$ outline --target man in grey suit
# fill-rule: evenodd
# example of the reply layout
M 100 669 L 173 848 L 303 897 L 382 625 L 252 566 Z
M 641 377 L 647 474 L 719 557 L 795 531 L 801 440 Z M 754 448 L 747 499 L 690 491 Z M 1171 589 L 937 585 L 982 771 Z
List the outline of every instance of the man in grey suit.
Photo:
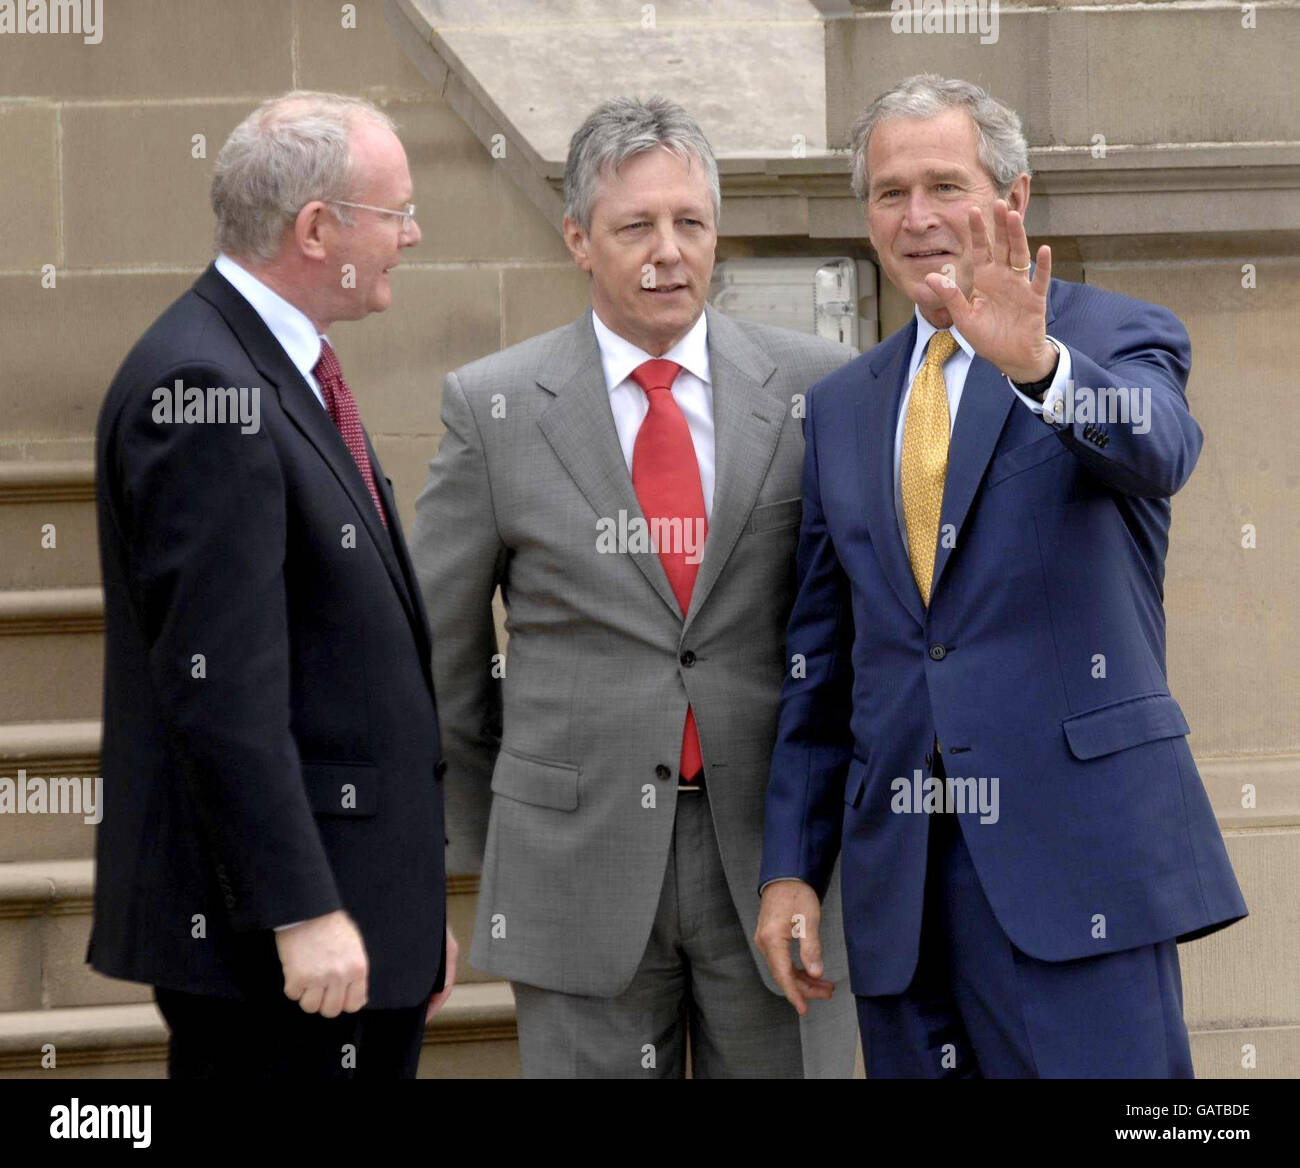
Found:
M 416 508 L 412 553 L 432 618 L 435 683 L 442 698 L 451 870 L 482 872 L 471 963 L 513 983 L 525 1077 L 683 1077 L 688 1041 L 694 1077 L 848 1077 L 856 1044 L 852 995 L 831 992 L 846 971 L 837 896 L 822 907 L 825 956 L 799 973 L 812 1004 L 802 1018 L 787 1004 L 754 946 L 765 790 L 785 663 L 784 632 L 795 589 L 794 551 L 801 513 L 801 395 L 853 354 L 822 338 L 732 320 L 707 306 L 720 200 L 716 163 L 698 124 L 673 102 L 617 99 L 598 108 L 572 138 L 565 176 L 567 246 L 591 280 L 592 308 L 571 324 L 466 366 L 447 376 L 441 404 L 446 432 Z M 499 655 L 491 601 L 499 585 L 507 613 L 508 663 Z

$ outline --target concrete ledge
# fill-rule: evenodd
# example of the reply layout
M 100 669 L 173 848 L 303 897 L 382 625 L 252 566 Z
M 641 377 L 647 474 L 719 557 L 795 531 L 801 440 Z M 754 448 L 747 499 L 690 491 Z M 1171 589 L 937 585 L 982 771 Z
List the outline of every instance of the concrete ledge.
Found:
M 94 501 L 94 463 L 89 461 L 65 461 L 33 462 L 0 460 L 0 506 L 13 504 L 37 502 L 75 502 Z
M 154 1004 L 149 1003 L 11 1012 L 0 1014 L 0 1074 L 26 1069 L 36 1076 L 41 1075 L 41 1047 L 53 1043 L 59 1069 L 88 1063 L 166 1061 L 167 1028 Z
M 100 633 L 103 628 L 103 593 L 100 587 L 83 587 L 0 592 L 0 635 L 35 635 Z
M 1300 1026 L 1277 1026 L 1221 1030 L 1191 1031 L 1190 1040 L 1194 1067 L 1198 1078 L 1215 1079 L 1292 1079 L 1300 1077 Z M 1253 1067 L 1243 1066 L 1245 1061 L 1253 1061 Z
M 0 919 L 53 913 L 68 914 L 88 913 L 92 902 L 94 878 L 94 861 L 87 859 L 73 860 L 0 863 Z
M 29 777 L 95 776 L 100 773 L 101 724 L 98 720 L 0 724 L 0 778 L 16 778 L 20 769 Z M 95 827 L 84 823 L 82 817 L 48 813 L 23 815 L 0 815 L 0 865 L 22 861 L 60 861 L 91 857 L 94 849 Z
M 154 1003 L 0 1012 L 0 1078 L 56 1076 L 59 1072 L 85 1076 L 95 1068 L 116 1067 L 133 1072 L 110 1077 L 157 1077 L 165 1073 L 167 1028 Z M 427 1026 L 421 1074 L 438 1073 L 440 1061 L 450 1063 L 463 1077 L 474 1077 L 476 1052 L 442 1054 L 429 1048 L 483 1044 L 485 1053 L 492 1046 L 512 1047 L 515 1039 L 514 998 L 507 982 L 458 987 L 441 1014 Z M 51 1070 L 41 1068 L 42 1046 L 53 1043 L 57 1066 Z M 487 1059 L 493 1067 L 511 1064 L 512 1055 Z
M 102 722 L 97 720 L 0 724 L 0 772 L 25 764 L 29 774 L 55 773 L 68 770 L 70 761 L 86 769 L 87 764 L 97 764 L 102 741 Z
M 111 1077 L 157 1077 L 165 1073 L 167 1029 L 153 1004 L 22 1012 L 0 1015 L 0 1078 L 54 1077 L 60 1074 L 89 1078 L 97 1069 Z M 481 1056 L 477 1064 L 440 1047 L 453 1042 L 497 1043 L 506 1048 L 514 1042 L 513 997 L 505 982 L 457 990 L 442 1015 L 427 1028 L 421 1078 L 454 1069 L 460 1077 L 479 1077 L 485 1068 L 496 1072 L 489 1077 L 510 1077 L 511 1055 L 503 1063 Z M 1300 1065 L 1300 1025 L 1199 1031 L 1190 1034 L 1198 1078 L 1294 1078 Z M 52 1042 L 58 1066 L 48 1071 L 41 1067 L 41 1047 Z M 1242 1067 L 1242 1062 L 1253 1057 L 1254 1068 Z
M 1197 758 L 1197 763 L 1217 818 L 1223 830 L 1300 825 L 1300 754 Z M 1248 785 L 1254 789 L 1249 793 L 1255 805 L 1250 808 L 1241 806 L 1248 793 L 1242 789 Z

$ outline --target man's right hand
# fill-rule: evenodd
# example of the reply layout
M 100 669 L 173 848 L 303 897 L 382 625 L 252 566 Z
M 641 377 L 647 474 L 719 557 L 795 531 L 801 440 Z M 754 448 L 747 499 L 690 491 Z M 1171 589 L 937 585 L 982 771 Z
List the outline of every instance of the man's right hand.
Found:
M 284 993 L 306 1012 L 333 1018 L 345 1011 L 351 1013 L 359 1011 L 368 1001 L 368 961 L 361 934 L 346 912 L 337 910 L 276 932 L 275 939 L 284 975 Z
M 814 889 L 803 880 L 773 881 L 763 889 L 755 941 L 782 991 L 801 1016 L 807 1013 L 807 999 L 831 999 L 835 984 L 822 978 L 823 968 L 819 930 L 821 913 L 820 902 Z M 798 939 L 800 959 L 805 969 L 796 969 L 790 951 L 791 939 Z

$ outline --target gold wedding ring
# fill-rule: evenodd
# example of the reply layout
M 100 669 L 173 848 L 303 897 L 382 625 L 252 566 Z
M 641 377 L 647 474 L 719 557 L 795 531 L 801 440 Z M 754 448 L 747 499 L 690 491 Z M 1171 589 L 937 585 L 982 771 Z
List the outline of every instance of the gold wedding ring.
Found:
M 1027 264 L 1023 267 L 1018 267 L 1009 264 L 1012 270 L 1018 272 L 1028 272 L 1033 264 Z

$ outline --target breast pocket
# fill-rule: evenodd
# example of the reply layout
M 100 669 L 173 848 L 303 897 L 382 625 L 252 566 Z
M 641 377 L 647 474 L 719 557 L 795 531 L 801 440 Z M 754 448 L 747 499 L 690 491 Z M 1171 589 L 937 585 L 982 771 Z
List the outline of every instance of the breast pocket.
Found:
M 795 527 L 801 522 L 802 508 L 802 498 L 794 498 L 756 506 L 752 511 L 749 529 L 752 534 Z
M 1066 454 L 1067 449 L 1055 433 L 1050 431 L 1043 436 L 1017 447 L 999 456 L 990 464 L 986 482 L 990 487 L 1006 479 Z
M 575 810 L 578 805 L 578 790 L 579 768 L 568 764 L 538 760 L 522 756 L 503 747 L 499 752 L 491 783 L 491 789 L 494 793 L 531 805 L 567 811 Z

